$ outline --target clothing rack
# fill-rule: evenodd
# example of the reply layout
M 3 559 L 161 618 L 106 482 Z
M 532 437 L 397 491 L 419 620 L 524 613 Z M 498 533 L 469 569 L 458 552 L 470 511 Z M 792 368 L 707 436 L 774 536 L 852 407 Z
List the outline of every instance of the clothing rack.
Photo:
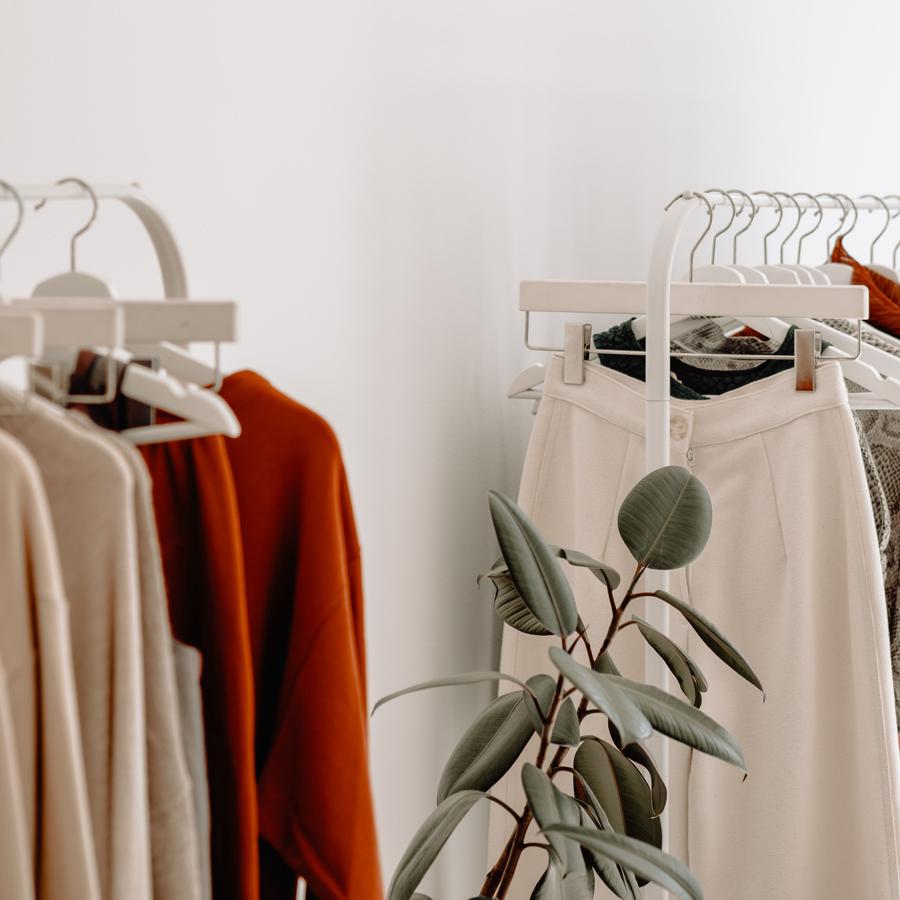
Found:
M 92 183 L 91 187 L 97 199 L 113 199 L 122 203 L 134 212 L 144 227 L 152 243 L 160 266 L 165 297 L 186 299 L 189 295 L 184 262 L 172 229 L 158 209 L 143 193 L 138 183 Z M 84 190 L 77 185 L 45 183 L 17 185 L 16 189 L 23 201 L 60 200 L 84 200 L 86 195 Z M 14 201 L 14 196 L 0 189 L 0 200 Z
M 673 266 L 679 241 L 691 216 L 704 207 L 711 225 L 715 208 L 729 205 L 734 211 L 734 201 L 724 194 L 684 191 L 667 206 L 653 242 L 646 282 L 598 281 L 525 281 L 520 284 L 519 307 L 525 314 L 525 340 L 529 349 L 560 351 L 566 348 L 535 345 L 530 342 L 530 316 L 536 312 L 646 315 L 645 459 L 647 472 L 670 464 L 670 316 L 787 316 L 815 319 L 836 318 L 862 320 L 868 317 L 868 290 L 857 285 L 806 285 L 673 282 Z M 775 196 L 755 194 L 752 202 L 759 208 L 795 209 L 798 225 L 804 210 L 842 209 L 846 217 L 850 210 L 838 198 L 843 196 L 856 211 L 900 211 L 900 197 L 879 199 L 874 197 L 850 201 L 846 195 L 791 195 L 791 205 L 781 204 Z M 645 648 L 645 669 L 647 682 L 665 690 L 669 683 L 668 668 L 650 647 Z M 644 617 L 663 634 L 670 634 L 669 606 L 661 603 L 648 606 Z M 653 752 L 664 781 L 668 779 L 669 761 L 666 743 L 654 735 Z M 645 576 L 647 592 L 669 588 L 669 572 L 648 570 Z M 573 328 L 589 339 L 591 330 L 569 324 L 567 346 L 572 349 L 568 336 Z M 668 897 L 661 889 L 654 888 L 651 897 Z M 858 404 L 863 409 L 874 402 L 869 398 Z M 577 349 L 587 350 L 586 342 Z

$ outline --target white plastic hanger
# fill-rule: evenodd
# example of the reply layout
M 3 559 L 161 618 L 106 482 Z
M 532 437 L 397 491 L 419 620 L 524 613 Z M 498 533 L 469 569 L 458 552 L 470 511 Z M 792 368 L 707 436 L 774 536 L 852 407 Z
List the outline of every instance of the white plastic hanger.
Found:
M 831 262 L 831 239 L 845 238 L 855 227 L 858 221 L 859 211 L 852 199 L 846 194 L 832 193 L 821 193 L 817 196 L 832 197 L 842 206 L 843 214 L 837 229 L 826 238 L 826 249 L 827 257 L 826 262 L 816 267 L 828 277 L 831 284 L 840 285 L 849 285 L 853 283 L 853 268 L 847 264 Z M 849 228 L 844 232 L 843 227 L 852 207 L 854 215 L 853 221 Z
M 884 199 L 872 194 L 861 195 L 860 199 L 866 198 L 875 200 L 882 206 L 886 215 L 885 223 L 883 227 L 874 238 L 870 246 L 869 261 L 869 268 L 895 282 L 900 282 L 900 274 L 895 267 L 891 267 L 876 263 L 874 259 L 875 253 L 875 246 L 889 228 L 892 217 L 890 210 Z
M 800 196 L 808 197 L 816 208 L 812 210 L 814 219 L 812 228 L 799 236 L 797 245 L 796 258 L 796 263 L 787 267 L 801 275 L 801 280 L 805 277 L 809 283 L 824 285 L 831 284 L 828 276 L 817 268 L 802 264 L 802 250 L 804 240 L 814 234 L 823 222 L 824 212 L 818 199 L 812 194 L 800 191 L 789 195 L 800 211 L 796 198 Z M 798 220 L 798 226 L 804 214 L 801 210 Z
M 154 371 L 142 365 L 127 365 L 118 387 L 124 396 L 184 420 L 180 422 L 125 429 L 121 434 L 136 444 L 143 444 L 221 434 L 236 438 L 240 433 L 240 426 L 232 410 L 218 394 L 193 384 L 183 384 L 164 371 Z M 55 344 L 57 362 L 64 354 L 71 369 L 72 350 L 87 346 L 101 346 L 110 349 L 123 347 L 125 334 L 125 311 L 130 304 L 112 302 L 113 292 L 101 279 L 76 271 L 76 241 L 95 221 L 98 211 L 98 200 L 90 185 L 79 179 L 69 178 L 59 181 L 77 183 L 88 192 L 93 206 L 90 220 L 73 236 L 70 246 L 70 271 L 41 282 L 36 288 L 31 300 L 22 303 L 32 309 L 42 311 L 46 318 L 60 322 L 67 317 L 78 316 L 79 311 L 96 312 L 98 304 L 117 314 L 116 333 L 98 331 L 89 335 L 86 323 L 77 343 L 73 343 L 73 333 L 53 334 L 61 343 Z M 107 368 L 107 390 L 102 397 L 62 395 L 53 390 L 59 401 L 88 403 L 108 402 L 115 386 L 110 379 L 115 367 L 110 363 Z M 131 359 L 120 350 L 109 357 L 125 364 Z M 168 315 L 173 311 L 164 300 L 158 304 Z

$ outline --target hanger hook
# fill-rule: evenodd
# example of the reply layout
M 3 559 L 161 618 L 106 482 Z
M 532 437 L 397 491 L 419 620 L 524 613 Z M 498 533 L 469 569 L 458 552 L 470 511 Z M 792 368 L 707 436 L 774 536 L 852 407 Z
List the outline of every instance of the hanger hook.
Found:
M 711 264 L 715 265 L 716 253 L 716 246 L 718 238 L 729 230 L 737 217 L 737 209 L 734 201 L 730 194 L 720 189 L 714 188 L 706 189 L 705 193 L 716 193 L 720 195 L 727 201 L 731 208 L 731 217 L 722 229 L 713 235 L 712 241 Z
M 849 214 L 849 207 L 845 206 L 842 199 L 836 194 L 825 192 L 820 192 L 816 197 L 827 197 L 833 199 L 840 207 L 842 214 L 840 221 L 836 229 L 826 236 L 826 261 L 830 260 L 831 248 L 831 239 L 836 237 L 840 232 Z
M 859 216 L 859 210 L 853 199 L 846 194 L 842 193 L 839 193 L 835 195 L 841 199 L 846 201 L 849 207 L 853 209 L 854 217 L 852 223 L 848 229 L 840 234 L 838 237 L 842 239 L 850 234 L 855 228 L 857 224 Z
M 783 264 L 786 244 L 799 227 L 803 213 L 799 205 L 794 196 L 786 192 L 780 191 L 775 191 L 776 195 L 787 197 L 794 205 L 798 213 L 798 217 L 794 226 L 788 233 L 783 240 L 780 246 L 779 253 L 779 262 Z
M 693 247 L 690 254 L 689 261 L 689 281 L 693 282 L 693 271 L 694 257 L 697 249 L 711 228 L 713 219 L 713 208 L 711 203 L 707 197 L 703 193 L 692 191 L 684 191 L 671 200 L 664 208 L 667 211 L 675 203 L 679 200 L 695 198 L 700 200 L 706 205 L 708 221 L 706 227 Z
M 88 194 L 92 202 L 92 213 L 86 224 L 73 235 L 70 241 L 70 268 L 71 272 L 76 272 L 76 245 L 78 238 L 87 232 L 96 220 L 99 208 L 98 198 L 92 187 L 85 181 L 76 177 L 67 177 L 57 181 L 55 185 L 75 184 L 83 188 Z M 35 205 L 35 210 L 41 209 L 46 203 L 48 199 L 44 198 Z
M 895 269 L 897 266 L 897 260 L 898 250 L 900 250 L 900 240 L 894 247 L 892 258 L 892 265 Z M 885 200 L 892 199 L 900 201 L 900 195 L 885 195 Z M 900 215 L 900 210 L 890 218 L 895 219 Z
M 816 232 L 820 226 L 823 220 L 823 210 L 821 204 L 815 196 L 807 192 L 800 191 L 793 194 L 794 198 L 801 196 L 810 198 L 815 205 L 815 221 L 811 230 L 802 234 L 798 239 L 797 258 L 797 263 L 801 263 L 802 246 L 804 239 L 810 236 Z
M 728 191 L 728 195 L 738 194 L 746 199 L 751 211 L 746 225 L 734 233 L 732 243 L 732 263 L 737 264 L 737 238 L 748 231 L 756 217 L 758 209 L 751 196 L 745 191 L 738 189 L 733 189 Z M 739 215 L 743 212 L 744 206 L 742 205 L 737 214 Z
M 778 209 L 778 218 L 773 228 L 763 236 L 764 260 L 764 264 L 768 264 L 768 238 L 778 230 L 782 222 L 784 214 L 784 208 L 781 202 L 775 194 L 767 191 L 754 191 L 752 195 L 761 195 L 769 197 L 776 205 Z
M 12 195 L 17 208 L 17 219 L 13 227 L 0 246 L 0 258 L 1 258 L 18 233 L 23 223 L 25 214 L 24 205 L 21 196 L 14 186 L 5 181 L 0 180 L 0 188 Z
M 860 199 L 872 199 L 879 203 L 883 208 L 886 214 L 886 219 L 883 227 L 874 238 L 870 246 L 870 252 L 869 261 L 870 265 L 874 263 L 874 250 L 877 243 L 886 232 L 892 218 L 890 210 L 884 199 L 873 194 L 861 195 Z

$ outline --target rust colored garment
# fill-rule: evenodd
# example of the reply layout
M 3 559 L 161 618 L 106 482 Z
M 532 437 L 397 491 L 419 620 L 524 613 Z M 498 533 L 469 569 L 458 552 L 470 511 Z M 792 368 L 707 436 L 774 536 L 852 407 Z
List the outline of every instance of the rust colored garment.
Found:
M 346 476 L 337 441 L 327 422 L 278 391 L 257 374 L 244 371 L 227 378 L 221 392 L 241 422 L 242 436 L 226 443 L 236 486 L 245 561 L 248 609 L 256 695 L 257 722 L 256 741 L 263 900 L 293 900 L 298 875 L 307 880 L 310 894 L 321 900 L 383 900 L 368 768 L 364 631 L 360 555 Z
M 235 492 L 223 438 L 219 436 L 141 447 L 152 477 L 154 500 L 174 637 L 200 650 L 203 660 L 201 682 L 210 792 L 213 893 L 215 900 L 259 900 L 258 834 L 253 740 L 254 730 L 253 680 L 244 585 L 243 561 Z
M 869 322 L 876 327 L 896 337 L 900 337 L 900 284 L 887 277 L 876 272 L 861 264 L 843 248 L 842 238 L 837 238 L 831 257 L 832 262 L 848 265 L 853 269 L 852 283 L 867 287 L 869 291 Z

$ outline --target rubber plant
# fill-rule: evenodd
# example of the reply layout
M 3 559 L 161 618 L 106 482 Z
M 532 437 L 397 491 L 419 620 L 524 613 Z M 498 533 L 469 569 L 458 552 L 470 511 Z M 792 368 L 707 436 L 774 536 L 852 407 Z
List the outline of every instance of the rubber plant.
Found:
M 703 900 L 701 884 L 682 862 L 662 850 L 661 814 L 666 804 L 666 788 L 644 743 L 655 732 L 744 770 L 746 762 L 736 739 L 700 709 L 708 681 L 697 665 L 675 642 L 629 610 L 636 597 L 671 606 L 725 665 L 762 691 L 759 679 L 734 645 L 698 611 L 666 591 L 642 591 L 638 585 L 646 569 L 673 570 L 697 559 L 709 537 L 712 520 L 711 502 L 703 484 L 686 469 L 672 466 L 649 473 L 629 492 L 618 513 L 617 528 L 636 564 L 626 583 L 612 567 L 581 552 L 551 546 L 517 505 L 499 493 L 490 493 L 490 510 L 502 557 L 485 576 L 494 584 L 494 610 L 506 625 L 531 636 L 555 636 L 548 654 L 557 677 L 539 673 L 524 681 L 501 672 L 472 672 L 422 683 L 382 698 L 374 709 L 397 696 L 431 688 L 488 681 L 510 682 L 515 688 L 492 701 L 465 732 L 448 758 L 438 785 L 435 810 L 424 821 L 401 858 L 388 889 L 387 900 L 429 900 L 416 889 L 455 827 L 475 804 L 484 799 L 496 803 L 511 816 L 511 832 L 502 854 L 485 877 L 479 898 L 506 898 L 523 849 L 533 846 L 546 853 L 547 868 L 533 889 L 532 900 L 590 900 L 599 878 L 618 899 L 639 900 L 643 886 L 653 882 L 682 900 Z M 626 627 L 634 626 L 669 669 L 684 699 L 620 675 L 609 652 L 617 635 Z M 606 630 L 596 649 L 579 613 L 564 567 L 588 569 L 599 581 L 608 600 Z M 512 768 L 518 767 L 527 802 L 517 811 L 489 791 Z M 587 717 L 605 718 L 606 737 L 600 728 L 582 729 Z

